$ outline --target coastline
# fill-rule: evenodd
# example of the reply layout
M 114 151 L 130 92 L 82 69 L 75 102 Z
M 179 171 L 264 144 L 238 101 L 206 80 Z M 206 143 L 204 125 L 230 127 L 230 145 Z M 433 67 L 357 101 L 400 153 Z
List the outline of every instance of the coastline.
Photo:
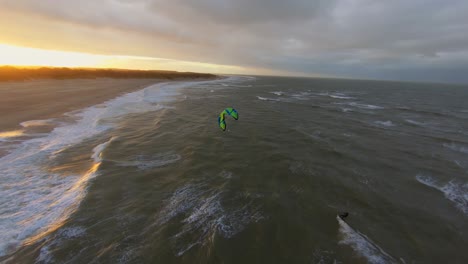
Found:
M 59 80 L 49 79 L 25 81 L 3 82 L 0 83 L 0 112 L 3 116 L 0 120 L 0 133 L 20 129 L 22 122 L 33 120 L 41 120 L 60 117 L 65 113 L 99 104 L 124 94 L 139 90 L 151 85 L 162 82 L 189 81 L 185 78 L 168 80 L 166 79 L 123 79 L 99 78 L 97 79 L 73 79 Z M 201 81 L 203 79 L 195 79 Z
M 104 132 L 114 126 L 112 122 L 100 125 L 101 120 L 117 119 L 123 115 L 156 111 L 167 108 L 160 104 L 176 100 L 175 96 L 180 95 L 180 90 L 197 82 L 211 81 L 211 79 L 178 79 L 170 81 L 158 79 L 148 80 L 121 80 L 109 79 L 30 82 L 2 87 L 0 84 L 0 92 L 9 92 L 8 106 L 12 108 L 11 114 L 18 124 L 20 113 L 19 108 L 29 111 L 27 123 L 20 124 L 24 128 L 7 132 L 0 135 L 0 169 L 4 172 L 1 191 L 5 208 L 4 212 L 16 212 L 12 214 L 3 214 L 1 221 L 0 262 L 7 261 L 19 251 L 28 250 L 29 246 L 54 233 L 65 225 L 68 220 L 78 209 L 86 194 L 89 181 L 97 176 L 102 160 L 102 154 L 116 137 Z M 78 154 L 72 148 L 76 146 L 90 143 L 89 148 Z M 50 127 L 47 120 L 35 120 L 31 118 L 46 119 L 52 118 L 46 114 L 56 115 L 59 120 L 52 120 Z M 63 160 L 73 161 L 65 166 L 56 165 Z M 70 123 L 60 123 L 61 117 L 70 118 Z M 2 136 L 9 133 L 12 139 L 3 140 Z M 95 137 L 104 133 L 106 138 Z M 45 111 L 33 111 L 37 108 Z M 39 259 L 45 254 L 41 253 Z

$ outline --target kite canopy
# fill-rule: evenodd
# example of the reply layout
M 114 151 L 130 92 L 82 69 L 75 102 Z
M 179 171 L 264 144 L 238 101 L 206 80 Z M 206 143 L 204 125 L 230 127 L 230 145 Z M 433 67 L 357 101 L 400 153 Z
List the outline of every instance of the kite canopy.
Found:
M 220 127 L 224 132 L 226 128 L 225 114 L 226 115 L 232 116 L 235 120 L 238 120 L 238 112 L 233 108 L 227 107 L 229 108 L 224 109 L 220 114 L 218 118 L 218 122 Z

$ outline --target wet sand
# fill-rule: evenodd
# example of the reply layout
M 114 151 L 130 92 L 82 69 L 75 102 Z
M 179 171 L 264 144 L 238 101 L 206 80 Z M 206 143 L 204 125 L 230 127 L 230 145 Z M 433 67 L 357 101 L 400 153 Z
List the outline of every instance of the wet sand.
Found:
M 29 81 L 7 82 L 0 83 L 0 132 L 15 130 L 21 127 L 20 123 L 26 121 L 48 119 L 62 116 L 64 113 L 98 104 L 126 93 L 142 89 L 147 86 L 160 82 L 165 82 L 168 80 L 154 79 L 117 79 L 104 78 L 100 79 L 80 79 L 58 80 L 39 80 Z

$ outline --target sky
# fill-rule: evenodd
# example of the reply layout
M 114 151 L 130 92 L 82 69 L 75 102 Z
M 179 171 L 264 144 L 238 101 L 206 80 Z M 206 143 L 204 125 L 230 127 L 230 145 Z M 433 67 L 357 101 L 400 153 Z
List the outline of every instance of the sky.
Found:
M 219 73 L 332 77 L 413 81 L 468 83 L 468 1 L 464 0 L 287 0 L 80 0 L 0 0 L 0 64 L 47 64 L 61 66 L 85 66 L 192 71 Z

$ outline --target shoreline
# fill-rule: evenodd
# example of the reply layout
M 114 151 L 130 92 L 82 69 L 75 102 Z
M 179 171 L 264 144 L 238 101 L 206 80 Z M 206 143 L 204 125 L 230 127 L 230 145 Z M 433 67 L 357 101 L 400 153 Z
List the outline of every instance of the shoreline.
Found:
M 190 79 L 184 78 L 168 80 L 166 79 L 126 79 L 100 78 L 98 79 L 69 79 L 63 80 L 47 79 L 27 81 L 22 81 L 6 82 L 0 83 L 0 112 L 3 116 L 0 120 L 0 133 L 22 129 L 21 123 L 33 120 L 42 120 L 61 117 L 66 113 L 99 104 L 127 93 L 137 91 L 158 83 L 167 82 L 190 81 L 199 81 L 210 80 L 210 78 L 204 79 Z

